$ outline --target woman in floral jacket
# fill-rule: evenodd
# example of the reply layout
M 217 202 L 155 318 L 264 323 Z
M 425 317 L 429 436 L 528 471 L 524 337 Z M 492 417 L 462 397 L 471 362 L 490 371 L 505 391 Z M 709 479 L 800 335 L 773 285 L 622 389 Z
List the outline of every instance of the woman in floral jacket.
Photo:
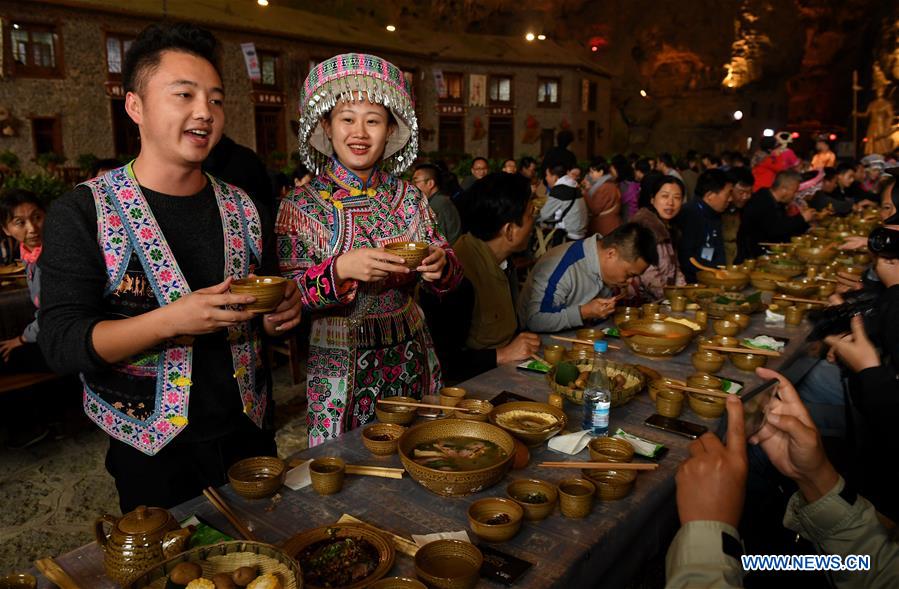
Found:
M 418 129 L 409 84 L 399 68 L 373 55 L 344 54 L 322 62 L 311 71 L 301 90 L 300 153 L 305 164 L 317 174 L 314 180 L 283 198 L 276 221 L 282 274 L 296 281 L 312 319 L 307 381 L 309 444 L 317 445 L 371 420 L 378 398 L 401 395 L 419 398 L 426 394 L 436 394 L 441 382 L 440 369 L 422 312 L 411 296 L 417 284 L 438 294 L 454 289 L 461 278 L 460 266 L 437 226 L 427 201 L 413 185 L 396 177 L 416 158 Z M 401 257 L 386 252 L 384 245 L 404 241 L 427 242 L 430 253 L 414 271 L 406 268 Z

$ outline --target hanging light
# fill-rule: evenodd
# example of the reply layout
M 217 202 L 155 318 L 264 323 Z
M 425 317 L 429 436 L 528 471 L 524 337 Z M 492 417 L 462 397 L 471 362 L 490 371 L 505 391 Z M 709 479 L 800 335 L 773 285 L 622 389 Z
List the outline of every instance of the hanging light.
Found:
M 735 110 L 732 115 L 734 120 L 740 121 L 743 117 L 743 112 L 740 110 Z
M 546 35 L 542 34 L 538 34 L 540 35 L 537 35 L 537 39 L 541 41 L 546 40 Z
M 639 93 L 640 93 L 641 97 L 647 98 L 647 91 L 646 93 L 645 89 L 641 89 Z
M 535 38 L 535 34 L 531 32 L 529 32 L 525 35 L 525 39 L 530 42 L 531 40 L 532 42 Z
M 269 0 L 257 0 L 257 4 L 260 6 L 265 7 L 269 5 Z
M 769 128 L 765 128 L 763 132 L 763 136 L 766 137 L 773 137 L 774 135 L 774 130 Z
M 389 24 L 386 26 L 386 30 L 389 32 L 395 32 L 396 30 L 396 26 L 391 24 Z

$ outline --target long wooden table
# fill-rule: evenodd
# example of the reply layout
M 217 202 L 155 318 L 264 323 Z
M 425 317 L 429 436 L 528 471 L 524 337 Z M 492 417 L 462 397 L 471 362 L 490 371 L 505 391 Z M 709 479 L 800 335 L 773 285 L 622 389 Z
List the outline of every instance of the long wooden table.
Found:
M 626 405 L 611 410 L 611 426 L 665 444 L 669 449 L 656 470 L 639 473 L 634 493 L 619 501 L 596 502 L 589 517 L 577 520 L 564 518 L 558 511 L 542 522 L 525 522 L 519 534 L 509 542 L 492 546 L 534 564 L 515 585 L 521 587 L 624 586 L 652 556 L 665 549 L 677 528 L 674 474 L 686 455 L 690 440 L 644 426 L 642 421 L 655 411 L 646 393 L 641 393 Z M 247 501 L 237 496 L 227 485 L 220 490 L 235 510 L 248 521 L 261 539 L 276 544 L 306 529 L 333 523 L 344 513 L 403 536 L 449 531 L 468 530 L 466 509 L 475 498 L 504 495 L 507 482 L 517 478 L 539 478 L 552 481 L 579 475 L 580 471 L 539 468 L 535 464 L 545 460 L 589 460 L 588 451 L 572 457 L 549 450 L 545 445 L 531 450 L 531 464 L 524 469 L 510 472 L 500 484 L 469 497 L 445 498 L 430 493 L 407 476 L 402 480 L 348 476 L 344 489 L 337 495 L 320 497 L 309 487 L 294 492 L 284 487 L 281 501 L 272 507 L 271 500 Z M 504 365 L 461 384 L 472 398 L 490 399 L 505 390 L 545 402 L 549 389 L 544 376 L 518 370 Z M 115 586 L 103 575 L 101 550 L 94 542 L 57 558 L 59 563 L 83 588 L 104 589 Z M 805 352 L 806 324 L 795 328 L 764 325 L 764 313 L 756 314 L 742 336 L 766 334 L 790 339 L 783 356 L 769 361 L 767 366 L 784 371 L 793 379 L 801 376 L 788 370 Z M 349 463 L 401 467 L 399 457 L 375 458 L 362 446 L 359 429 L 339 439 L 301 453 L 301 457 L 339 456 Z M 637 357 L 621 344 L 624 349 L 609 351 L 609 359 L 646 365 L 667 376 L 683 378 L 695 372 L 689 359 L 696 342 L 678 356 L 660 361 Z M 179 518 L 195 513 L 232 535 L 234 529 L 201 496 L 171 510 Z M 718 375 L 744 382 L 747 392 L 762 383 L 753 373 L 740 371 L 728 362 Z M 398 553 L 391 575 L 414 577 L 413 559 Z M 566 403 L 570 431 L 580 430 L 581 407 Z M 719 421 L 700 418 L 686 406 L 681 419 L 704 424 L 714 431 Z M 43 578 L 38 587 L 52 587 Z

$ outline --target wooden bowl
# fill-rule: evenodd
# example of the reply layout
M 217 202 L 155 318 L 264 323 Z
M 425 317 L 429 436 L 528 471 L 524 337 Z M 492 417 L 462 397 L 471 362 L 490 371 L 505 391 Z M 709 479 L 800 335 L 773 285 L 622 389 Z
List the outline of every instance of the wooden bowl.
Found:
M 418 401 L 412 397 L 400 396 L 384 398 L 392 401 L 409 402 L 409 406 L 395 405 L 384 405 L 375 403 L 375 412 L 379 421 L 383 423 L 403 425 L 408 425 L 412 423 L 416 416 Z
M 736 337 L 730 336 L 715 336 L 712 338 L 715 346 L 724 347 L 740 347 L 740 339 Z
M 687 347 L 694 336 L 694 331 L 685 325 L 666 321 L 655 321 L 642 319 L 629 321 L 621 324 L 622 339 L 629 348 L 637 354 L 654 358 L 671 356 L 677 354 Z M 641 333 L 628 336 L 623 335 L 626 330 L 633 330 Z
M 596 488 L 593 482 L 589 480 L 580 478 L 571 478 L 560 481 L 558 485 L 560 508 L 563 516 L 571 518 L 582 518 L 589 514 L 592 509 L 593 498 L 596 492 Z
M 611 437 L 598 437 L 591 440 L 588 444 L 589 453 L 592 461 L 599 462 L 629 462 L 633 459 L 634 453 L 634 448 L 628 441 L 617 438 Z
M 732 313 L 725 316 L 725 319 L 735 322 L 739 325 L 741 329 L 746 329 L 751 321 L 751 317 L 747 314 L 741 313 Z
M 406 428 L 397 424 L 383 423 L 378 423 L 364 428 L 362 432 L 362 437 L 363 445 L 373 454 L 377 456 L 388 456 L 396 453 L 397 449 L 397 442 L 404 432 Z M 385 437 L 388 439 L 376 439 Z
M 508 402 L 494 408 L 488 416 L 489 422 L 508 432 L 530 447 L 537 446 L 562 431 L 567 424 L 567 417 L 564 411 L 549 404 L 536 402 Z
M 419 267 L 424 259 L 428 256 L 429 250 L 429 244 L 425 242 L 414 242 L 404 241 L 386 244 L 384 247 L 387 252 L 402 257 L 405 261 L 405 266 L 410 269 L 413 270 Z
M 227 474 L 231 485 L 235 492 L 246 499 L 261 499 L 274 495 L 283 485 L 287 469 L 284 461 L 277 457 L 263 456 L 248 458 L 238 461 L 229 468 Z
M 511 466 L 515 450 L 515 440 L 509 433 L 490 423 L 450 418 L 422 423 L 409 428 L 398 441 L 398 453 L 405 469 L 415 481 L 436 494 L 446 496 L 460 496 L 475 493 L 492 486 L 499 482 Z M 481 469 L 465 471 L 444 471 L 435 469 L 416 463 L 412 458 L 415 447 L 419 444 L 433 441 L 450 437 L 467 437 L 490 441 L 498 446 L 506 455 L 496 463 Z
M 688 386 L 698 388 L 721 389 L 723 383 L 722 379 L 707 373 L 700 372 L 689 376 L 686 381 Z
M 282 277 L 264 276 L 251 277 L 234 280 L 231 284 L 230 289 L 231 294 L 254 296 L 256 300 L 252 303 L 244 305 L 244 309 L 255 313 L 268 313 L 274 310 L 283 299 L 288 279 Z
M 395 557 L 395 550 L 392 542 L 379 533 L 361 524 L 345 523 L 336 523 L 302 532 L 290 538 L 283 543 L 283 548 L 286 553 L 299 560 L 304 550 L 308 547 L 325 540 L 350 538 L 365 541 L 373 547 L 378 553 L 378 565 L 367 577 L 352 584 L 344 586 L 340 589 L 360 589 L 368 586 L 385 576 L 394 565 Z M 303 589 L 323 589 L 316 585 L 304 579 Z M 303 567 L 302 560 L 299 567 Z
M 777 290 L 782 293 L 792 296 L 805 298 L 810 296 L 818 291 L 818 284 L 815 280 L 801 279 L 802 280 L 780 281 L 777 282 Z
M 368 589 L 427 589 L 427 586 L 417 580 L 403 577 L 388 577 L 380 580 L 371 585 Z
M 788 279 L 803 273 L 806 266 L 795 260 L 789 259 L 770 259 L 764 263 L 760 269 L 766 273 L 776 275 L 784 279 Z
M 724 413 L 726 404 L 724 399 L 715 397 L 701 395 L 700 393 L 690 393 L 688 396 L 688 402 L 691 409 L 699 416 L 707 418 L 715 418 L 719 417 Z
M 469 409 L 473 411 L 459 411 L 457 410 L 453 412 L 453 417 L 459 419 L 486 422 L 490 413 L 495 408 L 492 404 L 486 400 L 472 399 L 462 399 L 455 407 L 458 409 Z
M 773 273 L 760 270 L 750 272 L 750 281 L 752 286 L 760 290 L 769 291 L 774 291 L 777 287 L 777 281 L 783 280 L 783 276 Z
M 335 457 L 322 457 L 312 460 L 309 467 L 312 487 L 319 495 L 329 495 L 337 493 L 342 489 L 345 477 L 346 465 L 342 459 Z
M 472 503 L 467 511 L 469 525 L 472 531 L 483 540 L 490 542 L 503 542 L 509 540 L 517 534 L 520 529 L 524 514 L 524 510 L 519 503 L 510 499 L 493 497 L 478 500 Z M 504 515 L 508 518 L 508 522 L 489 524 L 489 519 Z
M 749 353 L 730 353 L 729 356 L 731 361 L 738 369 L 750 372 L 754 372 L 757 367 L 765 366 L 767 360 L 767 356 L 757 354 Z
M 671 384 L 683 386 L 685 385 L 685 381 L 680 380 L 667 377 L 662 377 L 662 378 L 651 381 L 648 386 L 648 392 L 651 399 L 654 403 L 656 401 L 658 392 L 662 390 L 668 390 Z
M 424 581 L 428 586 L 440 589 L 471 589 L 476 586 L 479 580 L 481 567 L 483 563 L 483 556 L 480 550 L 471 543 L 458 540 L 437 540 L 419 548 L 415 555 L 414 560 L 416 575 Z
M 716 287 L 726 291 L 739 291 L 745 288 L 749 283 L 750 278 L 748 273 L 743 271 L 734 271 L 722 270 L 717 273 L 705 270 L 697 271 L 697 280 L 701 283 L 710 286 Z
M 576 338 L 579 339 L 593 341 L 604 339 L 604 335 L 601 329 L 597 328 L 583 328 L 576 331 Z
M 828 263 L 835 258 L 838 252 L 834 247 L 823 247 L 813 246 L 811 247 L 798 247 L 793 250 L 793 255 L 801 261 L 810 264 L 824 264 Z
M 712 322 L 713 329 L 716 335 L 727 336 L 734 336 L 742 330 L 738 323 L 725 319 L 717 319 Z
M 694 303 L 698 303 L 700 298 L 705 296 L 718 295 L 723 291 L 718 288 L 710 288 L 691 288 L 686 290 L 686 295 L 690 302 Z
M 747 295 L 740 293 L 732 292 L 701 295 L 695 302 L 712 318 L 723 318 L 730 314 L 738 313 L 750 315 L 763 309 L 764 306 L 758 293 Z
M 700 350 L 691 354 L 691 362 L 696 369 L 702 372 L 712 373 L 717 372 L 722 368 L 726 360 L 725 356 L 715 351 L 709 350 Z
M 686 296 L 686 290 L 683 286 L 669 285 L 663 287 L 664 297 L 670 301 L 677 296 Z
M 583 470 L 584 474 L 590 481 L 594 483 L 597 489 L 597 494 L 600 500 L 608 501 L 621 499 L 631 493 L 635 484 L 637 472 L 630 470 L 626 471 L 604 470 Z
M 524 519 L 531 521 L 536 521 L 544 519 L 550 515 L 554 509 L 558 498 L 557 486 L 546 481 L 535 479 L 520 479 L 512 482 L 507 486 L 507 493 L 509 497 L 521 506 L 524 511 Z M 542 493 L 546 497 L 546 501 L 541 503 L 535 503 L 523 500 L 530 494 Z
M 666 417 L 677 418 L 681 414 L 683 405 L 684 395 L 682 391 L 671 389 L 663 389 L 658 391 L 655 400 L 656 412 Z

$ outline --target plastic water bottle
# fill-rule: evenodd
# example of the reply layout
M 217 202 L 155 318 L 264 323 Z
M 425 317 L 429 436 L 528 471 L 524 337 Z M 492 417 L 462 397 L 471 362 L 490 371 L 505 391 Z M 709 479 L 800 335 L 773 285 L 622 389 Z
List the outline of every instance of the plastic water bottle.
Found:
M 602 354 L 608 351 L 608 343 L 603 340 L 594 341 L 594 358 L 592 371 L 585 387 L 584 398 L 584 416 L 583 425 L 584 429 L 591 431 L 594 436 L 608 436 L 611 398 L 611 392 L 606 370 L 606 362 Z

